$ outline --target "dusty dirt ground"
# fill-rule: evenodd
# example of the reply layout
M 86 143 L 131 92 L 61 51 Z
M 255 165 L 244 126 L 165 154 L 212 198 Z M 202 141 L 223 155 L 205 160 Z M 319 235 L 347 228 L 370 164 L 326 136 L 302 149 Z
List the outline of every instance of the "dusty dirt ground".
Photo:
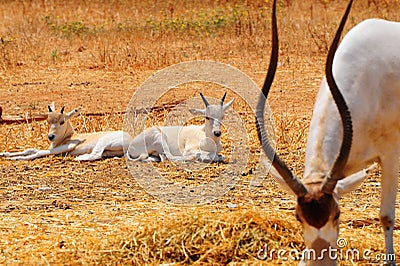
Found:
M 267 243 L 270 247 L 301 250 L 304 246 L 300 227 L 294 216 L 295 198 L 280 188 L 271 176 L 258 172 L 260 151 L 252 115 L 244 102 L 238 99 L 232 107 L 244 119 L 249 141 L 250 157 L 243 171 L 231 173 L 237 181 L 225 194 L 210 202 L 198 205 L 177 205 L 149 194 L 138 182 L 138 176 L 132 175 L 124 159 L 106 159 L 93 162 L 76 162 L 72 157 L 53 156 L 32 161 L 10 161 L 0 157 L 0 265 L 79 265 L 104 264 L 111 265 L 176 263 L 266 265 L 278 264 L 293 265 L 293 261 L 280 260 L 276 257 L 262 261 L 257 258 L 257 251 Z M 146 9 L 156 17 L 162 9 L 171 11 L 171 3 L 159 6 L 155 3 L 138 4 L 120 1 L 120 6 L 100 1 L 77 8 L 75 2 L 66 7 L 69 11 L 62 16 L 62 3 L 42 1 L 42 7 L 27 1 L 0 4 L 5 23 L 2 29 L 2 69 L 0 73 L 0 103 L 4 116 L 46 114 L 48 103 L 55 101 L 58 108 L 65 106 L 67 111 L 78 106 L 83 106 L 82 115 L 72 120 L 77 132 L 89 132 L 101 130 L 120 130 L 123 126 L 123 116 L 134 93 L 145 80 L 162 68 L 182 60 L 209 59 L 230 64 L 245 73 L 260 86 L 263 81 L 269 56 L 270 31 L 252 36 L 239 35 L 230 46 L 223 48 L 231 39 L 223 34 L 221 48 L 218 41 L 219 35 L 194 43 L 187 44 L 180 36 L 171 49 L 193 51 L 206 50 L 192 55 L 172 58 L 156 49 L 168 49 L 168 39 L 174 34 L 168 31 L 165 38 L 156 35 L 150 42 L 160 42 L 154 50 L 136 49 L 147 54 L 137 58 L 136 65 L 129 60 L 121 65 L 113 52 L 128 44 L 116 44 L 115 50 L 111 48 L 115 39 L 102 40 L 102 35 L 85 38 L 77 35 L 74 41 L 48 34 L 49 38 L 46 60 L 22 55 L 17 40 L 28 33 L 37 44 L 27 44 L 28 54 L 40 53 L 40 41 L 46 39 L 37 32 L 21 29 L 37 11 L 43 17 L 52 13 L 61 21 L 72 21 L 82 17 L 81 9 L 96 18 L 103 11 L 102 6 L 118 10 L 120 16 L 136 8 L 138 18 L 143 17 Z M 283 0 L 278 14 L 282 17 L 280 62 L 269 102 L 273 113 L 278 151 L 297 175 L 302 175 L 305 146 L 312 109 L 323 71 L 325 51 L 316 44 L 323 46 L 325 38 L 329 39 L 345 5 L 345 1 L 320 3 L 299 5 Z M 340 265 L 367 265 L 383 262 L 375 258 L 384 252 L 383 234 L 379 221 L 380 187 L 380 168 L 358 188 L 341 200 L 340 236 L 347 242 L 346 249 L 370 250 L 372 260 L 342 260 Z M 216 180 L 225 169 L 235 164 L 231 162 L 208 165 L 195 171 L 188 171 L 167 163 L 135 166 L 151 181 L 157 177 L 146 172 L 149 166 L 157 170 L 168 180 L 159 190 L 169 192 L 168 184 L 178 184 L 188 189 Z M 41 121 L 31 123 L 0 125 L 0 151 L 17 151 L 32 147 L 47 148 L 47 122 Z M 396 1 L 362 1 L 354 8 L 349 27 L 372 15 L 395 20 L 400 7 Z M 220 97 L 225 88 L 217 90 L 201 85 L 196 89 L 172 91 L 162 96 L 161 105 L 196 96 L 201 90 L 204 94 Z M 238 240 L 238 245 L 227 245 L 229 237 L 242 239 L 234 232 L 251 232 L 255 228 L 266 229 L 249 238 L 250 248 Z M 400 258 L 400 219 L 397 217 L 394 235 L 396 255 Z M 225 154 L 229 155 L 235 140 L 230 138 L 230 133 L 224 130 Z M 258 46 L 241 53 L 246 47 L 237 39 L 254 38 Z M 13 24 L 9 10 L 21 5 L 23 9 Z M 165 116 L 169 109 L 154 111 L 149 123 Z M 311 13 L 315 27 L 300 33 L 299 28 L 308 28 L 306 18 Z M 203 233 L 209 244 L 196 246 L 194 239 Z M 211 240 L 217 236 L 207 236 L 207 230 L 221 232 L 221 242 Z M 252 10 L 270 4 L 255 1 L 246 6 Z M 318 30 L 327 32 L 317 37 L 310 36 Z M 109 59 L 99 60 L 102 49 Z M 192 8 L 202 4 L 196 2 L 182 8 Z M 400 196 L 397 196 L 396 211 L 400 210 Z M 252 180 L 264 179 L 255 186 L 251 186 Z M 7 41 L 19 47 L 11 49 L 6 45 Z M 284 22 L 293 20 L 289 27 L 284 28 Z M 310 50 L 304 49 L 304 42 L 309 42 Z M 107 43 L 103 48 L 92 43 Z M 226 54 L 218 54 L 218 50 L 227 50 Z M 231 228 L 226 232 L 219 228 Z M 25 13 L 26 21 L 20 18 Z M 300 34 L 298 39 L 291 35 Z

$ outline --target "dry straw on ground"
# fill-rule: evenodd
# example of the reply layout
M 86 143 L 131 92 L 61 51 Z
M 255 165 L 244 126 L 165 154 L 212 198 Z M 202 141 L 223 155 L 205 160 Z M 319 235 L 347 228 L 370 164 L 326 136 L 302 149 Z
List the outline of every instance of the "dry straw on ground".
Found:
M 243 119 L 249 136 L 251 156 L 245 170 L 238 175 L 238 183 L 223 196 L 212 202 L 198 206 L 179 206 L 164 203 L 148 194 L 130 174 L 124 160 L 109 159 L 79 164 L 70 157 L 50 157 L 28 162 L 12 162 L 0 159 L 0 264 L 11 265 L 56 265 L 189 264 L 275 264 L 294 265 L 292 260 L 279 260 L 277 254 L 260 261 L 256 254 L 263 248 L 301 251 L 304 246 L 299 225 L 293 216 L 294 198 L 280 189 L 271 177 L 257 172 L 260 151 L 254 125 L 254 118 L 243 101 L 237 100 L 233 106 Z M 261 84 L 268 64 L 270 44 L 270 1 L 74 1 L 4 1 L 0 2 L 0 102 L 4 115 L 44 114 L 48 104 L 53 101 L 69 110 L 83 105 L 83 114 L 72 121 L 78 132 L 122 129 L 124 112 L 136 88 L 155 71 L 182 61 L 209 59 L 233 65 Z M 278 14 L 280 34 L 280 63 L 269 101 L 274 114 L 278 150 L 296 174 L 302 174 L 305 145 L 313 104 L 322 75 L 326 51 L 347 1 L 286 1 L 278 1 Z M 349 243 L 343 250 L 371 250 L 371 259 L 384 252 L 382 231 L 378 220 L 380 196 L 379 168 L 361 187 L 341 200 L 342 210 L 340 236 Z M 34 122 L 29 124 L 0 125 L 0 150 L 20 150 L 31 147 L 46 148 L 47 123 Z M 369 16 L 399 20 L 399 2 L 394 0 L 379 1 L 361 0 L 355 2 L 346 30 Z M 217 164 L 193 173 L 185 173 L 168 163 L 156 165 L 171 182 L 192 186 L 213 181 L 229 164 Z M 172 103 L 195 96 L 199 91 L 218 98 L 224 92 L 201 84 L 198 88 L 169 92 L 160 98 L 160 104 Z M 341 261 L 341 265 L 369 265 L 376 260 L 354 259 Z M 395 249 L 399 258 L 400 220 L 396 219 Z M 169 109 L 158 108 L 152 114 L 152 119 L 164 118 Z M 263 177 L 263 182 L 250 186 L 256 177 Z M 226 135 L 225 146 L 229 146 L 229 131 Z M 101 113 L 105 116 L 89 116 L 90 113 Z

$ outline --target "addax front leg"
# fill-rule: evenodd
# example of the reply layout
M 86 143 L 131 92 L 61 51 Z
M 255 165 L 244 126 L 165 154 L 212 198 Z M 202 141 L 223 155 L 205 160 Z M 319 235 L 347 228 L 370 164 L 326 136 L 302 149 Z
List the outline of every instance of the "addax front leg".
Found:
M 203 152 L 203 151 L 196 154 L 196 159 L 199 161 L 206 163 L 216 162 L 220 162 L 224 161 L 225 157 L 222 155 L 217 154 L 213 152 L 209 153 L 207 152 Z
M 396 197 L 398 185 L 398 180 L 399 166 L 398 162 L 399 154 L 392 155 L 382 160 L 382 176 L 381 180 L 382 190 L 382 199 L 380 211 L 380 217 L 384 232 L 386 249 L 387 265 L 396 265 L 396 261 L 393 244 L 393 231 L 395 220 L 395 209 Z
M 32 154 L 21 156 L 17 156 L 6 158 L 9 160 L 31 160 L 42 157 L 50 155 L 50 150 L 36 150 L 36 152 Z
M 22 156 L 31 155 L 37 153 L 38 151 L 39 150 L 35 149 L 31 148 L 33 149 L 28 149 L 24 151 L 20 152 L 8 152 L 0 153 L 0 157 L 9 157 Z
M 27 150 L 19 154 L 22 154 L 22 156 L 16 156 L 7 158 L 7 159 L 14 160 L 30 160 L 51 155 L 56 155 L 66 153 L 70 151 L 75 148 L 76 144 L 77 143 L 70 143 L 52 149 L 50 150 L 39 150 L 33 149 Z
M 130 134 L 120 131 L 115 131 L 117 132 L 112 132 L 105 135 L 99 139 L 93 148 L 91 152 L 87 151 L 89 154 L 83 154 L 77 157 L 76 160 L 81 161 L 89 161 L 96 160 L 100 159 L 104 157 L 108 157 L 123 156 L 124 154 L 124 148 L 127 148 L 131 139 Z
M 216 154 L 215 159 L 214 161 L 217 162 L 223 162 L 225 160 L 225 156 L 220 154 Z

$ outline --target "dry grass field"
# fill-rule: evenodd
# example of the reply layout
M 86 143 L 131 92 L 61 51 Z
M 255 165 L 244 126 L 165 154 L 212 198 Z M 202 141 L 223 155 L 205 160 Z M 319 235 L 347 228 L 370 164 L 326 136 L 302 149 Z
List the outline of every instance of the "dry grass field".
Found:
M 152 166 L 170 183 L 160 183 L 160 189 L 168 194 L 171 183 L 193 188 L 216 180 L 227 167 L 235 168 L 235 161 L 204 166 L 193 172 L 172 163 L 136 164 L 141 176 L 131 175 L 125 159 L 108 159 L 92 162 L 75 162 L 72 157 L 54 157 L 18 162 L 0 159 L 0 265 L 160 265 L 203 264 L 260 265 L 294 265 L 294 261 L 288 258 L 289 252 L 300 252 L 304 247 L 300 226 L 294 216 L 294 197 L 279 188 L 271 176 L 258 172 L 260 151 L 254 124 L 254 117 L 243 99 L 228 92 L 228 98 L 237 97 L 233 107 L 244 121 L 249 143 L 250 156 L 242 172 L 233 171 L 236 183 L 227 193 L 208 203 L 187 206 L 169 203 L 149 194 L 138 182 L 138 178 L 157 179 L 146 170 Z M 71 121 L 78 132 L 121 129 L 129 101 L 139 86 L 155 72 L 173 64 L 194 60 L 211 60 L 231 65 L 242 71 L 261 86 L 268 66 L 270 50 L 270 1 L 256 0 L 241 1 L 187 0 L 148 1 L 104 0 L 87 1 L 22 0 L 18 1 L 0 1 L 0 103 L 4 116 L 46 114 L 48 103 L 55 101 L 58 107 L 65 106 L 67 111 L 83 105 L 82 115 Z M 314 101 L 323 73 L 327 50 L 347 2 L 342 0 L 297 1 L 281 0 L 278 6 L 280 45 L 279 66 L 269 101 L 273 113 L 278 151 L 298 176 L 302 174 L 306 139 Z M 380 199 L 380 171 L 378 168 L 357 190 L 342 198 L 340 235 L 347 243 L 342 252 L 357 249 L 360 253 L 360 259 L 341 260 L 340 265 L 367 265 L 383 263 L 377 257 L 384 252 L 383 233 L 378 219 Z M 30 147 L 47 148 L 47 122 L 37 121 L 32 123 L 0 125 L 0 151 L 19 151 Z M 376 17 L 400 21 L 400 3 L 396 0 L 357 0 L 351 12 L 345 31 L 368 17 Z M 188 98 L 198 96 L 199 91 L 219 99 L 226 89 L 205 84 L 173 90 L 161 96 L 157 106 L 173 105 Z M 168 114 L 169 108 L 155 108 L 147 123 L 156 123 Z M 395 237 L 396 256 L 400 258 L 400 219 L 396 218 Z M 228 156 L 235 141 L 226 129 L 224 133 L 225 152 Z M 272 250 L 286 250 L 281 259 Z M 264 180 L 255 186 L 250 185 L 256 178 Z M 369 260 L 362 257 L 363 250 L 368 250 Z M 400 213 L 400 194 L 395 207 Z

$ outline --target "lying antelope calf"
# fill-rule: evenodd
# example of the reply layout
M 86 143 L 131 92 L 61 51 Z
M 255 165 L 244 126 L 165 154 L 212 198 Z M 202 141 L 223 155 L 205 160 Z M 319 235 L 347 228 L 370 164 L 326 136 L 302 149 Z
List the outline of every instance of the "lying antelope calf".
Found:
M 79 156 L 74 160 L 82 161 L 95 160 L 106 157 L 124 156 L 124 147 L 126 149 L 132 139 L 128 133 L 121 131 L 98 132 L 82 134 L 79 134 L 75 132 L 70 122 L 71 118 L 76 116 L 80 113 L 80 108 L 75 109 L 67 114 L 64 114 L 64 107 L 57 113 L 53 102 L 52 104 L 48 106 L 49 112 L 47 120 L 50 126 L 48 137 L 48 139 L 51 143 L 49 149 L 47 150 L 28 149 L 22 152 L 8 152 L 0 153 L 0 156 L 7 157 L 12 160 L 29 160 L 50 155 L 67 154 L 74 156 Z
M 224 104 L 226 92 L 218 105 L 213 105 L 209 104 L 206 98 L 200 93 L 203 101 L 206 107 L 205 109 L 190 109 L 191 114 L 201 115 L 205 116 L 205 123 L 201 125 L 152 127 L 146 130 L 134 138 L 129 147 L 127 153 L 128 159 L 139 161 L 164 161 L 165 159 L 179 161 L 192 161 L 196 160 L 206 162 L 220 162 L 224 160 L 224 156 L 219 154 L 222 149 L 221 138 L 221 122 L 224 117 L 224 113 L 233 102 L 234 98 L 229 103 Z

